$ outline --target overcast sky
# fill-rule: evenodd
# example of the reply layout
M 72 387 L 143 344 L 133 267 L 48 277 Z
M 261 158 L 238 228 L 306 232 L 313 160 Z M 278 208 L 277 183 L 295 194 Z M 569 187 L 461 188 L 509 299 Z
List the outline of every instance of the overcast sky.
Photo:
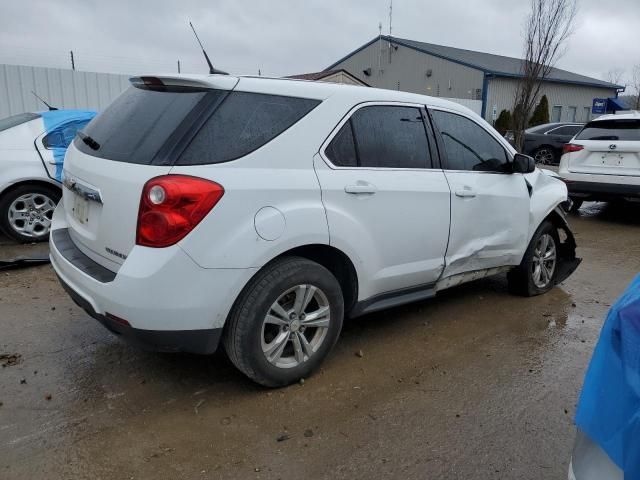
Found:
M 0 0 L 0 63 L 70 67 L 68 50 L 74 49 L 77 69 L 126 73 L 165 72 L 176 71 L 178 58 L 185 72 L 206 72 L 206 67 L 187 23 L 192 19 L 216 67 L 238 74 L 261 74 L 280 76 L 321 70 L 378 34 L 378 23 L 382 21 L 384 34 L 388 32 L 388 0 L 129 0 Z M 516 57 L 521 53 L 523 19 L 529 7 L 529 0 L 394 0 L 393 35 L 399 37 Z M 556 66 L 600 79 L 612 68 L 623 68 L 628 78 L 633 64 L 640 64 L 640 0 L 579 0 L 579 14 L 575 32 L 567 46 L 567 53 Z

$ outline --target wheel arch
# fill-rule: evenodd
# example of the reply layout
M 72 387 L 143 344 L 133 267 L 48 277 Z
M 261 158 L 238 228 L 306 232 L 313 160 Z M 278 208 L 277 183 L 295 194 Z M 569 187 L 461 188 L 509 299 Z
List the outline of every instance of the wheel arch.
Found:
M 53 189 L 57 190 L 62 194 L 62 189 L 60 184 L 56 182 L 50 181 L 40 178 L 34 178 L 30 179 L 22 179 L 20 180 L 5 186 L 5 188 L 0 191 L 0 199 L 9 193 L 23 186 L 28 185 L 35 185 L 39 186 Z

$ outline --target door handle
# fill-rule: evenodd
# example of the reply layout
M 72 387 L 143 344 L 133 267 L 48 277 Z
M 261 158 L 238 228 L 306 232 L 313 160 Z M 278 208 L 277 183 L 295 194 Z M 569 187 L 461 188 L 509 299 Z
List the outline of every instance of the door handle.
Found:
M 352 185 L 347 185 L 344 189 L 346 193 L 351 194 L 374 194 L 377 192 L 377 188 L 373 185 L 369 183 L 359 183 Z
M 472 198 L 476 197 L 476 193 L 471 188 L 467 187 L 463 188 L 463 189 L 455 191 L 455 195 L 462 198 Z

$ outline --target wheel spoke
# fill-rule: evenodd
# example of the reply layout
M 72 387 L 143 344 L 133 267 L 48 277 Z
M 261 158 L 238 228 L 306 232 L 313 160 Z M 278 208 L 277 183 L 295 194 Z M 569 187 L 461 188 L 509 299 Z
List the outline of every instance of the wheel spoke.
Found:
M 534 268 L 533 275 L 533 279 L 535 284 L 540 285 L 541 269 L 539 264 L 536 264 Z
M 544 254 L 544 252 L 546 252 L 548 245 L 548 235 L 543 235 L 540 241 L 541 243 L 540 249 L 539 250 L 540 254 Z
M 296 332 L 302 347 L 302 349 L 305 355 L 310 358 L 314 352 L 312 347 L 302 332 Z
M 329 320 L 328 316 L 330 311 L 329 305 L 322 307 L 317 310 L 306 315 L 305 319 L 301 323 L 306 327 L 310 327 L 327 328 L 329 325 Z
M 276 315 L 284 320 L 288 320 L 289 316 L 288 314 L 281 305 L 280 305 L 278 300 L 272 304 L 270 311 L 274 312 Z
M 304 313 L 310 302 L 313 298 L 317 289 L 317 288 L 311 285 L 307 285 L 306 287 L 306 291 L 304 295 L 304 299 L 303 299 L 300 312 L 297 313 L 301 314 Z
M 268 314 L 265 319 L 265 323 L 270 324 L 278 325 L 279 326 L 283 326 L 288 324 L 288 322 L 283 319 L 280 318 L 273 315 Z
M 292 340 L 293 342 L 295 359 L 298 363 L 302 363 L 304 360 L 304 354 L 299 332 L 294 332 L 292 335 Z
M 299 285 L 295 290 L 295 298 L 293 308 L 294 313 L 299 316 L 303 313 L 308 301 L 306 300 L 308 291 L 313 288 L 315 292 L 315 287 L 307 285 Z
M 283 332 L 285 331 L 279 333 L 276 337 L 271 343 L 267 345 L 267 348 L 264 352 L 267 358 L 271 362 L 275 362 L 280 359 L 284 350 L 286 345 L 289 338 L 289 332 Z

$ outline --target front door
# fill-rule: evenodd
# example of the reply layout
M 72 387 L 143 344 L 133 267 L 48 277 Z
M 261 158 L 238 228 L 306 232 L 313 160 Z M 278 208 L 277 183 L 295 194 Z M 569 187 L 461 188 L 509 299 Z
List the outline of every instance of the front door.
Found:
M 326 210 L 331 244 L 344 251 L 354 260 L 363 280 L 360 284 L 359 299 L 363 300 L 378 294 L 414 287 L 434 285 L 442 273 L 449 229 L 450 193 L 443 171 L 433 166 L 431 150 L 435 148 L 427 134 L 423 111 L 417 106 L 402 104 L 367 104 L 360 107 L 343 121 L 315 159 L 314 164 L 322 190 L 322 200 Z
M 451 232 L 446 257 L 446 266 L 443 278 L 466 272 L 510 265 L 518 265 L 526 249 L 529 223 L 530 198 L 523 174 L 511 174 L 510 155 L 495 135 L 472 119 L 453 111 L 431 110 L 433 120 L 441 136 L 444 147 L 445 174 L 451 189 Z

